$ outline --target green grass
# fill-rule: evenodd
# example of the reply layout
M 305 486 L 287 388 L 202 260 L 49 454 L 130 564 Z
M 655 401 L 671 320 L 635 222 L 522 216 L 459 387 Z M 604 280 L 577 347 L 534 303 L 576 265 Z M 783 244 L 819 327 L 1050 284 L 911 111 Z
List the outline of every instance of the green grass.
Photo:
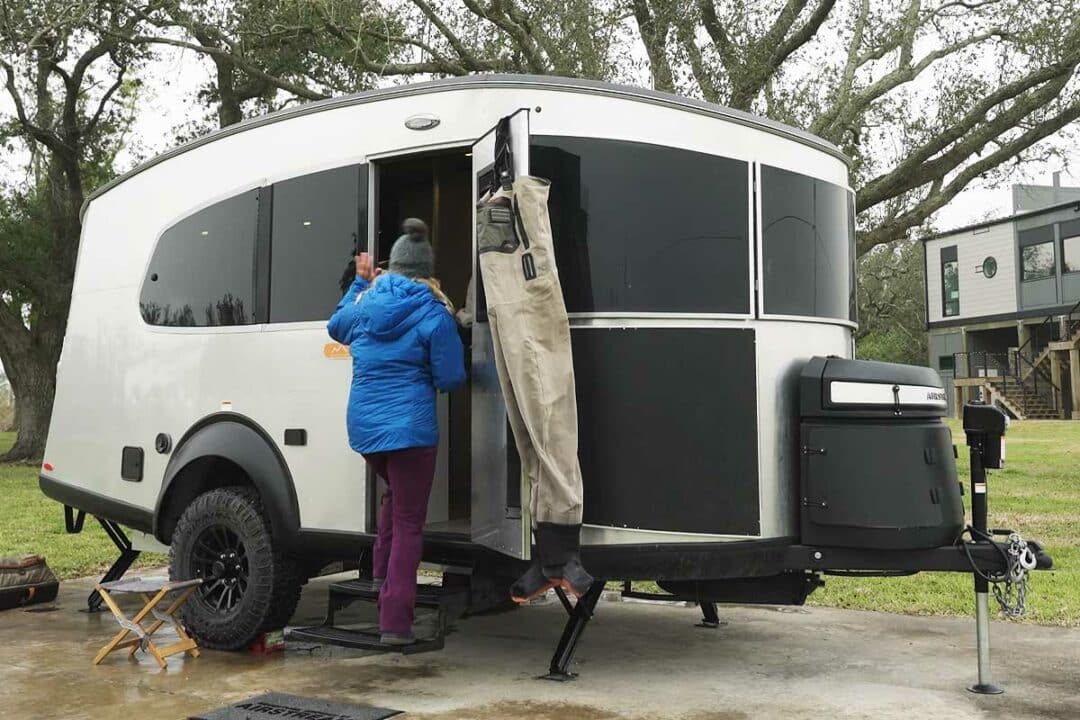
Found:
M 991 472 L 989 483 L 990 526 L 1009 527 L 1043 542 L 1054 558 L 1056 570 L 1034 573 L 1029 586 L 1027 621 L 1080 627 L 1080 422 L 1028 421 L 1012 424 L 1007 437 L 1007 468 Z M 61 506 L 45 498 L 37 487 L 37 467 L 0 464 L 0 556 L 31 552 L 43 554 L 62 578 L 98 573 L 111 562 L 116 552 L 96 522 L 88 521 L 81 535 L 66 535 Z M 973 601 L 970 575 L 953 573 L 923 573 L 906 578 L 827 578 L 826 586 L 811 596 L 809 604 L 915 614 L 971 615 Z M 967 481 L 968 460 L 962 430 L 954 420 L 949 422 L 960 450 L 959 473 Z M 0 454 L 14 441 L 12 433 L 0 433 Z M 142 564 L 161 564 L 164 557 L 148 555 L 141 559 Z
M 1013 528 L 1025 537 L 1040 540 L 1054 558 L 1055 570 L 1034 573 L 1029 583 L 1027 620 L 1039 623 L 1080 626 L 1080 422 L 1028 421 L 1012 423 L 1007 435 L 1006 469 L 988 471 L 989 526 Z M 906 578 L 826 578 L 826 586 L 810 597 L 809 604 L 916 614 L 970 615 L 973 611 L 972 577 L 954 573 L 923 573 Z M 958 472 L 967 485 L 968 455 L 959 421 L 948 421 L 960 453 Z
M 104 571 L 116 557 L 117 551 L 100 526 L 91 518 L 87 518 L 83 532 L 76 535 L 69 535 L 65 532 L 63 506 L 45 497 L 38 488 L 37 466 L 22 464 L 0 464 L 0 557 L 33 553 L 45 556 L 49 565 L 60 578 L 67 578 L 98 574 Z M 163 555 L 144 554 L 136 566 L 155 566 L 167 562 Z M 14 433 L 0 433 L 0 454 L 6 452 L 14 442 Z

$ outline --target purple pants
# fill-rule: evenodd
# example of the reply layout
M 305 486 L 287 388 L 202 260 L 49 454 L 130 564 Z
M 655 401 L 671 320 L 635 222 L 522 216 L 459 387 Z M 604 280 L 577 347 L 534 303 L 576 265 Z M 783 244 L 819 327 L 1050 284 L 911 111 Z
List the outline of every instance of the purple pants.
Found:
M 388 492 L 383 496 L 378 522 L 378 532 L 373 551 L 373 577 L 386 578 L 379 595 L 379 623 L 381 632 L 410 633 L 413 624 L 417 571 L 422 555 L 423 529 L 435 469 L 437 447 L 421 447 L 364 455 L 365 459 L 376 474 L 387 482 Z

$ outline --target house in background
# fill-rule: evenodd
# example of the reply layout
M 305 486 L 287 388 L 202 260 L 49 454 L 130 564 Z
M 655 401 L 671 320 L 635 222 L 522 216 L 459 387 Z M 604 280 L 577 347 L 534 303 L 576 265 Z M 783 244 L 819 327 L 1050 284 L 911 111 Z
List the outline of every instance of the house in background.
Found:
M 994 402 L 1016 418 L 1080 418 L 1080 188 L 1061 187 L 1056 172 L 1052 186 L 1014 185 L 1012 216 L 983 222 L 935 235 L 925 240 L 925 276 L 929 361 L 950 387 L 949 406 L 956 412 L 965 401 L 978 397 Z

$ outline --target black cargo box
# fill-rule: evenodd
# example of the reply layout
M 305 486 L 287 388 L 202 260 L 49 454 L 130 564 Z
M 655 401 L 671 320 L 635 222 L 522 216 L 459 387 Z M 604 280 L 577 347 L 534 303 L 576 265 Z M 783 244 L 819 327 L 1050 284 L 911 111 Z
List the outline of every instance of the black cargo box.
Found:
M 818 357 L 808 362 L 800 378 L 801 541 L 808 545 L 877 549 L 920 549 L 952 544 L 963 527 L 963 510 L 950 430 L 940 421 L 946 412 L 945 396 L 939 376 L 929 368 L 874 362 Z

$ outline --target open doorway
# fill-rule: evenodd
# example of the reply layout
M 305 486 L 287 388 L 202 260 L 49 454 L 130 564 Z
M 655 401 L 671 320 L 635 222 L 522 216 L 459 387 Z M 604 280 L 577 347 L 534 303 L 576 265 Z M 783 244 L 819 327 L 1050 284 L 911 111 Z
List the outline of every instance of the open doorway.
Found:
M 375 163 L 376 185 L 375 250 L 380 267 L 386 267 L 392 245 L 401 233 L 401 223 L 405 218 L 416 217 L 428 223 L 435 256 L 435 271 L 444 291 L 457 309 L 463 306 L 473 269 L 472 248 L 471 158 L 468 147 L 384 160 Z M 438 401 L 440 447 L 425 532 L 469 536 L 471 507 L 471 389 L 468 384 L 449 395 L 439 394 Z M 466 366 L 469 371 L 471 332 L 462 330 L 462 340 L 466 347 Z

